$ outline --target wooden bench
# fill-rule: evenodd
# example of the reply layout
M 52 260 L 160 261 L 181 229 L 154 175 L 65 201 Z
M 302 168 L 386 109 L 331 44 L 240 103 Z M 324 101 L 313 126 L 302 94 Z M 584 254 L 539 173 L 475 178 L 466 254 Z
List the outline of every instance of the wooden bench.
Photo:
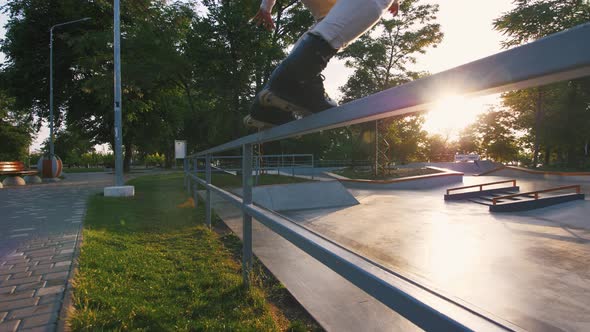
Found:
M 25 180 L 19 177 L 25 175 L 35 175 L 39 172 L 35 171 L 27 170 L 23 162 L 16 161 L 12 162 L 8 162 L 0 161 L 0 177 L 5 175 L 9 176 L 2 182 L 5 185 L 24 185 L 26 184 Z

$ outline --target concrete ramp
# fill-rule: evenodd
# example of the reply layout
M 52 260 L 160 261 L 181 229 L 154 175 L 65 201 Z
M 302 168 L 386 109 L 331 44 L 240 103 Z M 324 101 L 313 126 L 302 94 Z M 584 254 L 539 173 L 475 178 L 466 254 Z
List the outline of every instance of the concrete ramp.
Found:
M 590 172 L 566 172 L 533 170 L 514 166 L 503 166 L 481 174 L 480 175 L 500 176 L 536 179 L 571 182 L 590 182 Z
M 320 182 L 310 182 L 291 184 L 271 185 L 259 186 L 253 188 L 253 199 L 254 203 L 267 209 L 275 211 L 282 211 L 325 208 L 345 207 L 360 204 L 348 191 L 344 186 L 337 181 L 322 181 Z M 234 191 L 240 195 L 243 193 L 241 188 Z

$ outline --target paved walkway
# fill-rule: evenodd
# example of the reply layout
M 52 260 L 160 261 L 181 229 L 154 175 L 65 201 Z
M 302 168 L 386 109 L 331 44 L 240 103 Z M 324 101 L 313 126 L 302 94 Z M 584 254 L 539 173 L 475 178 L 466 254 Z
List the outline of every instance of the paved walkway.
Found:
M 104 187 L 112 183 L 112 175 L 103 173 L 69 174 L 66 180 L 58 183 L 19 187 L 6 187 L 0 190 L 0 331 L 56 331 L 68 280 L 71 275 L 72 265 L 86 207 L 86 202 L 89 195 L 100 192 Z

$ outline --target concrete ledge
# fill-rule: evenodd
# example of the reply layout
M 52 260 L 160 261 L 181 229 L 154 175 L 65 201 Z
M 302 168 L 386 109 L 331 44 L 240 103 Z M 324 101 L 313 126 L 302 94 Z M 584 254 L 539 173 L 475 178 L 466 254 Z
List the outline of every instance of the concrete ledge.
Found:
M 369 180 L 347 179 L 338 179 L 346 188 L 363 189 L 425 189 L 447 185 L 455 183 L 459 183 L 463 181 L 463 173 L 434 167 L 427 167 L 430 168 L 439 170 L 443 173 L 430 174 L 389 180 Z
M 19 176 L 9 176 L 1 182 L 5 186 L 22 186 L 26 185 L 26 183 L 24 179 Z
M 0 189 L 4 188 L 3 187 L 3 185 L 0 181 Z
M 590 172 L 568 172 L 546 171 L 533 170 L 520 167 L 510 166 L 501 166 L 501 167 L 479 174 L 479 176 L 485 175 L 502 176 L 514 176 L 530 178 L 551 180 L 585 182 L 590 182 Z
M 104 196 L 107 197 L 130 197 L 134 196 L 134 186 L 114 186 L 110 187 L 105 187 L 104 190 Z

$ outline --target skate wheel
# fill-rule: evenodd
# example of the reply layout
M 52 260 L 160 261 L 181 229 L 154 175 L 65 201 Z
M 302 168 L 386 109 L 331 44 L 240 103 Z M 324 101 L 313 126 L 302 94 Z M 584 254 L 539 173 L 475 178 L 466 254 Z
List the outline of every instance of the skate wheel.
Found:
M 250 115 L 246 115 L 243 119 L 244 126 L 256 128 L 260 130 L 268 129 L 274 127 L 274 125 L 264 122 L 255 119 Z
M 274 107 L 286 112 L 290 112 L 297 116 L 304 117 L 308 116 L 313 114 L 306 109 L 298 106 L 274 94 L 270 90 L 265 90 L 260 93 L 259 98 L 260 104 L 265 107 Z

